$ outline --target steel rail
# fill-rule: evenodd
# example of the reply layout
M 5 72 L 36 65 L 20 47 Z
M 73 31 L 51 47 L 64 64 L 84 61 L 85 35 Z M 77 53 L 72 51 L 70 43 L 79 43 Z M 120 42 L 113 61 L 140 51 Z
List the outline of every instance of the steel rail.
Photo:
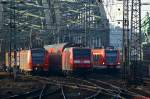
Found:
M 143 95 L 138 94 L 119 87 L 111 84 L 107 82 L 101 81 L 100 80 L 95 80 L 95 79 L 93 79 L 95 82 L 98 82 L 98 83 L 104 84 L 105 86 L 109 86 L 115 89 L 115 90 L 110 90 L 110 91 L 114 91 L 116 93 L 116 92 L 118 93 L 118 95 L 120 95 L 122 96 L 125 97 L 126 95 L 127 97 L 134 97 L 134 96 L 143 96 Z M 108 90 L 109 90 L 109 89 Z M 118 92 L 117 91 L 118 91 Z
M 61 92 L 63 96 L 63 99 L 67 99 L 64 93 L 64 89 L 62 85 L 61 87 Z

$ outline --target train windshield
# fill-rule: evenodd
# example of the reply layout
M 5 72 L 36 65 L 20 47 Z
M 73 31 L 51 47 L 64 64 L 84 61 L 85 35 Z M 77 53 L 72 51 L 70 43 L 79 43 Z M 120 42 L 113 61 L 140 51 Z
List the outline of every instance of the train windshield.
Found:
M 89 49 L 74 49 L 73 51 L 73 55 L 74 59 L 83 58 L 90 59 L 91 55 L 91 50 Z
M 100 61 L 101 57 L 100 55 L 94 55 L 93 57 L 93 61 L 97 62 Z
M 113 51 L 114 50 L 107 50 L 105 51 L 106 59 L 106 63 L 112 63 L 117 62 L 117 50 Z
M 43 64 L 44 63 L 44 59 L 45 53 L 44 49 L 39 49 L 35 50 L 31 50 L 32 59 L 32 63 L 35 64 Z

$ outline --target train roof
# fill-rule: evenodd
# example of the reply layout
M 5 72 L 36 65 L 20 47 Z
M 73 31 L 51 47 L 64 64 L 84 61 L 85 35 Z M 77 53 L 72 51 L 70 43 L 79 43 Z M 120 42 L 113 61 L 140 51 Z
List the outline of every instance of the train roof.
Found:
M 74 43 L 58 43 L 60 44 L 47 45 L 44 46 L 45 49 L 52 48 L 57 49 L 61 49 L 62 51 L 66 48 L 73 47 L 83 47 L 85 45 Z
M 31 50 L 44 50 L 44 48 L 31 48 L 33 49 L 28 49 Z

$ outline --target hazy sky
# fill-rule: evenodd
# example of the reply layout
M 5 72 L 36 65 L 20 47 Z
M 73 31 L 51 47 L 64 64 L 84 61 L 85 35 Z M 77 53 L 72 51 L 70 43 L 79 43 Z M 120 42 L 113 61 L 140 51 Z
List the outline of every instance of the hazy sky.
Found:
M 149 3 L 149 5 L 142 5 L 142 11 L 141 14 L 142 12 L 142 17 L 144 17 L 146 13 L 146 12 L 150 12 L 150 0 L 141 0 L 142 3 Z

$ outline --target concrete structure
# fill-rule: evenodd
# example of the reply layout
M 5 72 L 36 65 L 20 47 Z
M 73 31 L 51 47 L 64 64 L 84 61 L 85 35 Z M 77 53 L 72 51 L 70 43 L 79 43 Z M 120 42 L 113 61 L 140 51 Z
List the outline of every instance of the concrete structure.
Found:
M 110 27 L 110 45 L 115 47 L 117 48 L 121 48 L 122 46 L 122 38 L 123 30 L 122 32 L 123 20 L 123 0 L 103 0 L 104 2 L 104 4 L 105 10 L 107 14 L 107 18 L 109 19 Z

